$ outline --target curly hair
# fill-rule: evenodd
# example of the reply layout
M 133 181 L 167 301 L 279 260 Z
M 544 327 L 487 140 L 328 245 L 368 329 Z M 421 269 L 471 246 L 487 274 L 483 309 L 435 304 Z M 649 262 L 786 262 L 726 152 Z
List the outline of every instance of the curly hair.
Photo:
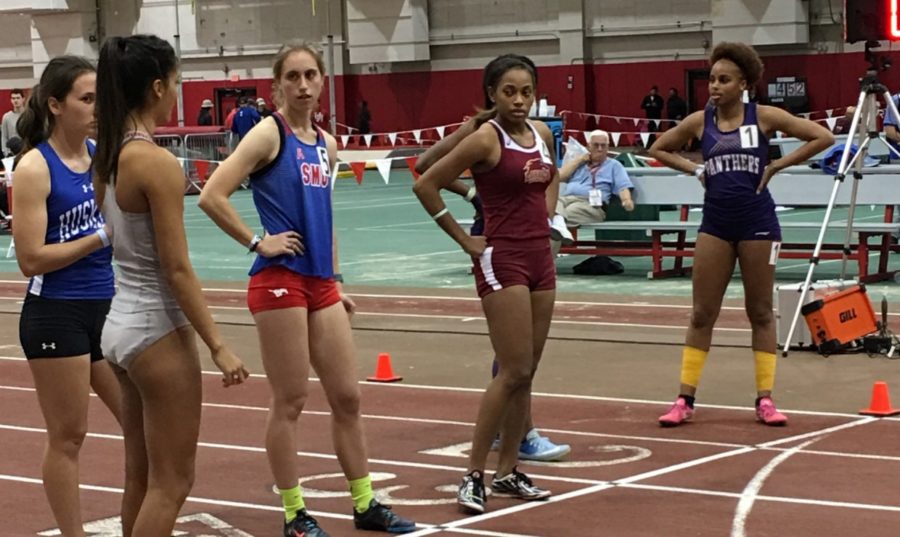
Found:
M 761 78 L 764 70 L 764 66 L 758 54 L 751 46 L 741 43 L 725 42 L 721 42 L 714 49 L 709 59 L 709 63 L 710 67 L 720 60 L 728 60 L 736 64 L 742 73 L 749 86 L 754 86 Z

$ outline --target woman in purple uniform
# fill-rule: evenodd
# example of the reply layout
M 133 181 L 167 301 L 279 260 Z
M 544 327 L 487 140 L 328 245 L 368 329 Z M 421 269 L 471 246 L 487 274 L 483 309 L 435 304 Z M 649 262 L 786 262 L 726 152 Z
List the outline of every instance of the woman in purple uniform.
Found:
M 710 57 L 709 103 L 703 111 L 694 112 L 678 125 L 661 136 L 651 147 L 650 154 L 671 168 L 697 176 L 706 189 L 702 221 L 695 248 L 693 271 L 693 309 L 682 358 L 680 393 L 670 410 L 658 418 L 661 426 L 676 426 L 693 417 L 694 397 L 711 343 L 712 331 L 736 262 L 740 263 L 746 311 L 751 324 L 756 376 L 756 418 L 763 424 L 776 426 L 786 424 L 787 418 L 777 410 L 771 398 L 774 383 L 776 340 L 772 300 L 775 268 L 781 241 L 781 234 L 772 197 L 765 186 L 778 171 L 806 160 L 833 144 L 833 135 L 821 126 L 777 108 L 747 102 L 747 90 L 761 79 L 763 63 L 753 48 L 742 43 L 719 43 Z M 777 130 L 808 142 L 795 151 L 775 161 L 768 161 L 768 140 Z M 695 137 L 701 139 L 704 165 L 700 166 L 674 153 Z

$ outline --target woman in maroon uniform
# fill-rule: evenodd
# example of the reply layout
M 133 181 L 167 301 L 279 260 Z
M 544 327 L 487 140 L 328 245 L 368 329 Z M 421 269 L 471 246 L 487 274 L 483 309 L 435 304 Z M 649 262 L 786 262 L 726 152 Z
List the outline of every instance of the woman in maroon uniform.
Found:
M 485 68 L 484 87 L 495 108 L 481 113 L 493 116 L 426 172 L 415 185 L 414 191 L 433 219 L 473 258 L 477 289 L 488 323 L 491 341 L 500 365 L 499 374 L 491 381 L 481 401 L 467 473 L 459 488 L 458 503 L 469 511 L 484 512 L 486 500 L 483 478 L 487 455 L 494 437 L 500 430 L 502 439 L 497 470 L 491 484 L 494 493 L 532 500 L 548 498 L 551 492 L 534 486 L 529 478 L 516 469 L 518 450 L 530 404 L 531 385 L 549 329 L 555 297 L 555 269 L 549 241 L 548 212 L 557 205 L 558 175 L 554 162 L 552 133 L 545 124 L 526 119 L 536 91 L 536 74 L 529 59 L 516 55 L 503 55 L 494 60 Z M 471 169 L 483 204 L 485 223 L 484 236 L 469 236 L 449 214 L 441 199 L 439 190 L 448 187 L 466 168 Z

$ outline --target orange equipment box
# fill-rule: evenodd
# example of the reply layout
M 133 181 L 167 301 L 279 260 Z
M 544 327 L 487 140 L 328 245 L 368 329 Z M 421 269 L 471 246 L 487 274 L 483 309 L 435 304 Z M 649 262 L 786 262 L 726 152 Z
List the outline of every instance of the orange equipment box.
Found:
M 804 305 L 801 310 L 805 318 L 814 343 L 822 354 L 829 354 L 839 351 L 843 346 L 878 330 L 875 314 L 866 293 L 865 285 L 859 284 L 829 295 Z

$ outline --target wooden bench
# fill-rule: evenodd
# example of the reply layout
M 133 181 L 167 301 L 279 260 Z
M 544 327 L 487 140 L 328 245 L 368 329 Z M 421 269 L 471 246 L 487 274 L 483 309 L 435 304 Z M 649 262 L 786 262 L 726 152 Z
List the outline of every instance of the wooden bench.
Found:
M 687 237 L 689 232 L 696 233 L 700 222 L 688 220 L 690 206 L 702 206 L 704 191 L 698 180 L 692 176 L 677 174 L 671 170 L 658 168 L 627 169 L 635 188 L 633 195 L 636 204 L 679 207 L 679 219 L 674 221 L 638 220 L 613 221 L 584 225 L 572 230 L 577 239 L 575 245 L 562 248 L 561 253 L 589 255 L 632 256 L 651 256 L 653 269 L 648 273 L 648 278 L 690 274 L 690 267 L 684 264 L 684 258 L 693 256 L 695 242 Z M 857 206 L 876 205 L 884 208 L 880 222 L 855 221 L 851 228 L 853 236 L 848 259 L 857 262 L 861 282 L 889 279 L 893 274 L 887 267 L 890 252 L 900 250 L 891 240 L 891 235 L 900 232 L 900 224 L 893 223 L 894 205 L 900 204 L 900 165 L 889 165 L 864 169 L 864 178 L 860 181 L 857 197 Z M 779 173 L 770 183 L 770 190 L 777 205 L 792 207 L 823 207 L 827 205 L 834 185 L 834 178 L 804 166 L 797 166 Z M 643 231 L 649 240 L 608 240 L 584 237 L 588 234 L 606 230 Z M 810 257 L 815 242 L 784 242 L 779 257 L 795 259 Z M 823 221 L 813 219 L 809 221 L 781 221 L 783 231 L 808 231 L 817 235 Z M 834 206 L 848 206 L 854 179 L 850 176 L 841 184 Z M 819 259 L 840 259 L 843 254 L 843 242 L 823 244 Z M 829 222 L 828 231 L 846 232 L 846 220 Z M 873 251 L 879 254 L 876 270 L 870 273 L 869 256 Z M 674 258 L 672 268 L 664 268 L 663 262 L 666 257 Z

